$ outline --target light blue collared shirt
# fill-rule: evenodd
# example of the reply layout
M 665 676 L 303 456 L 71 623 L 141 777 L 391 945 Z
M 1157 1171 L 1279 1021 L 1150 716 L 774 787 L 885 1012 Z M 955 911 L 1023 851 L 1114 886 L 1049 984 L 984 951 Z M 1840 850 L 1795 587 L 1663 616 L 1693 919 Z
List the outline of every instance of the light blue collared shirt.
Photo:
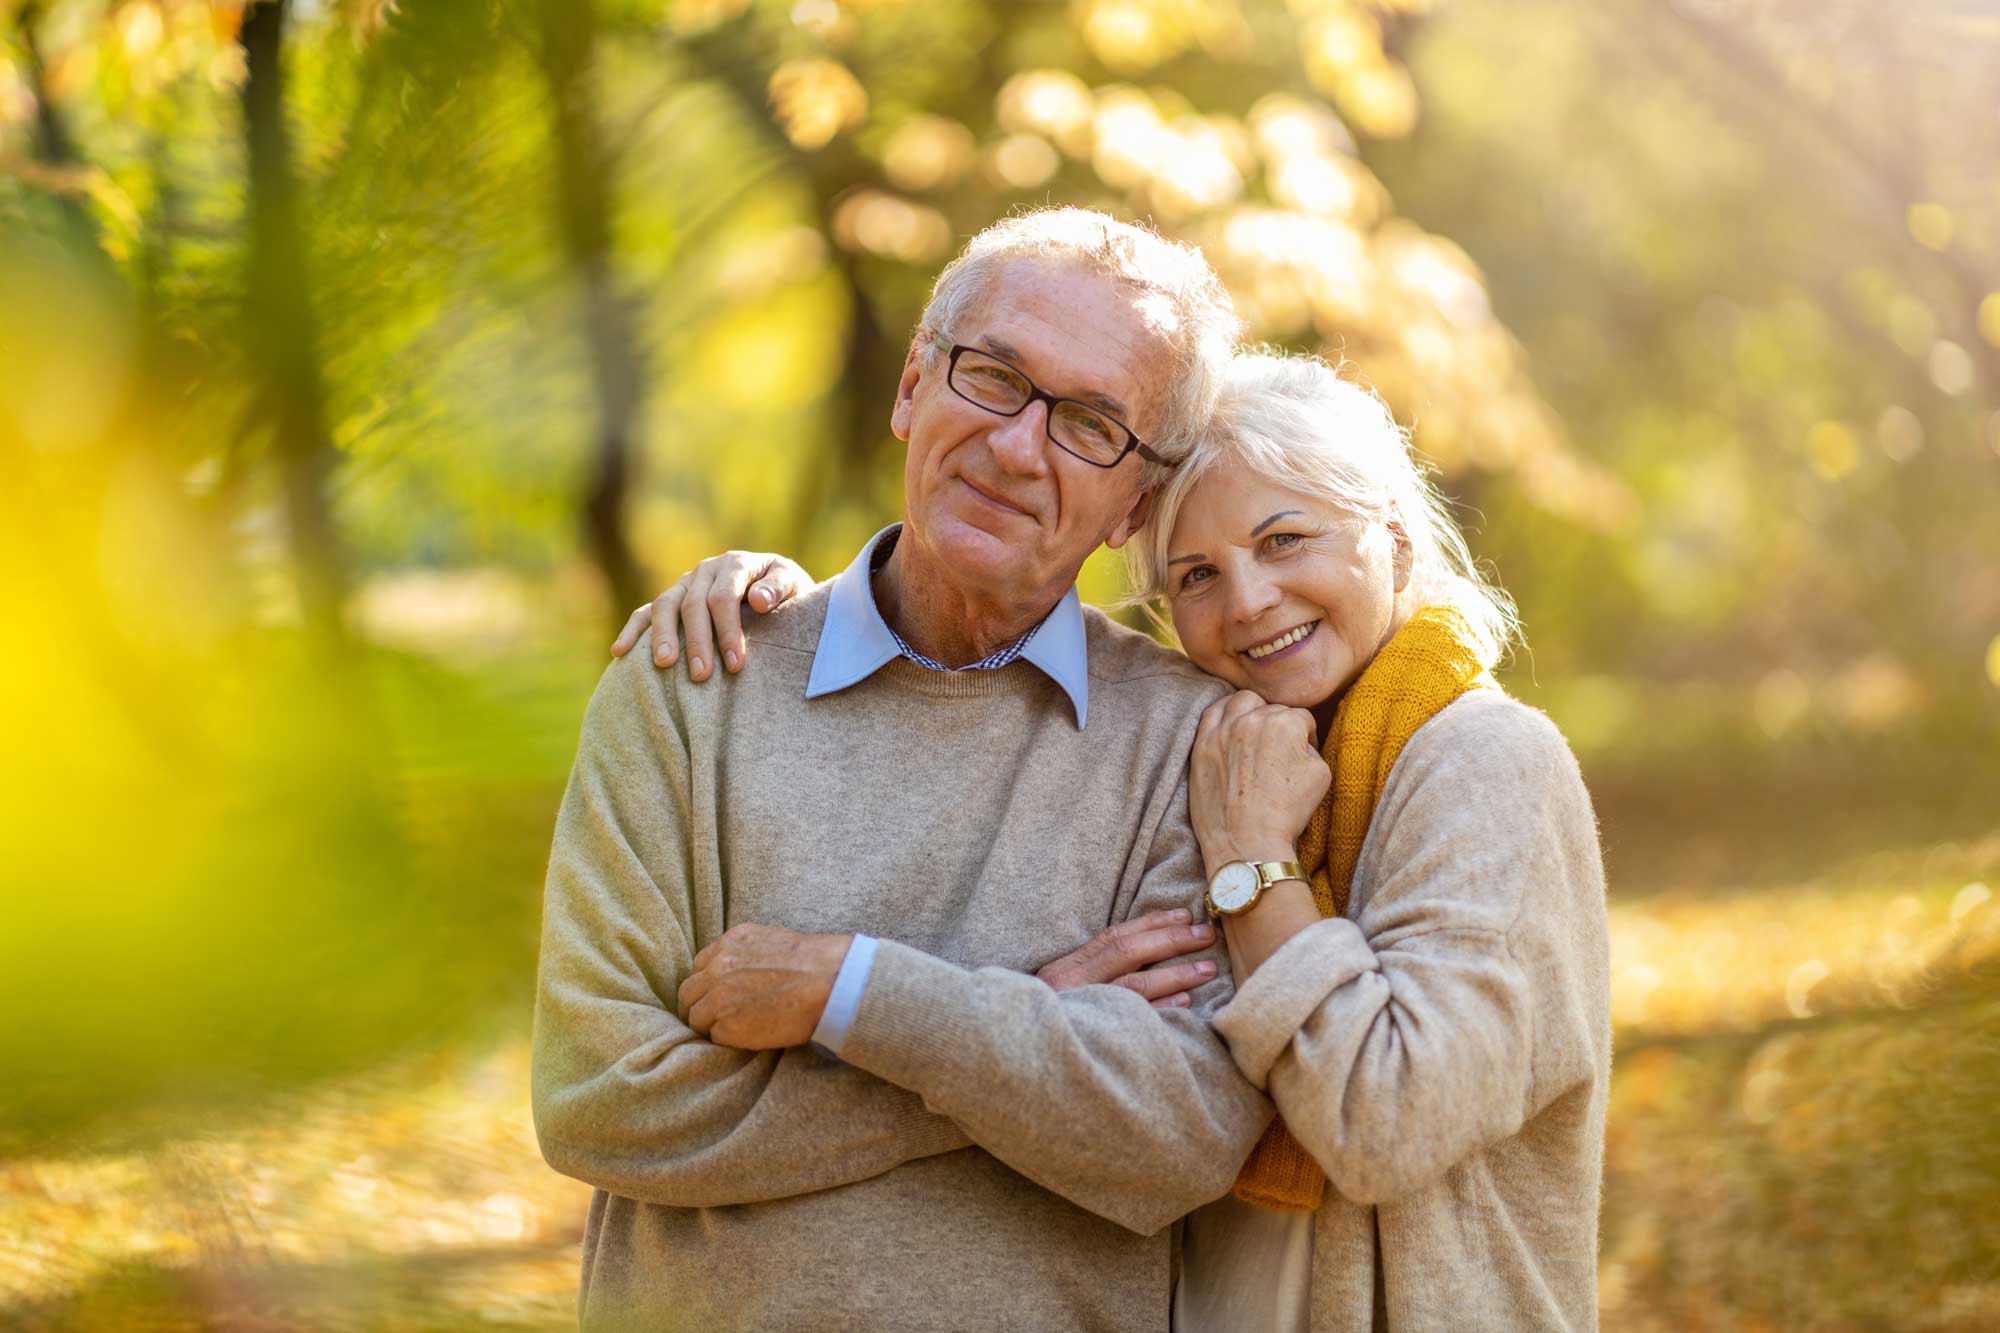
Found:
M 873 595 L 871 578 L 877 547 L 901 532 L 901 524 L 893 524 L 877 533 L 834 581 L 805 694 L 807 700 L 834 693 L 860 682 L 900 655 L 934 667 L 897 638 L 880 613 Z M 1019 646 L 1018 656 L 1039 668 L 1064 691 L 1072 704 L 1077 728 L 1083 729 L 1087 720 L 1088 690 L 1087 642 L 1079 595 L 1074 586 Z M 875 938 L 857 933 L 840 969 L 811 1041 L 837 1056 L 857 1013 L 876 949 Z
M 886 539 L 902 530 L 900 522 L 880 530 L 835 580 L 829 596 L 827 612 L 804 696 L 811 699 L 842 690 L 861 681 L 904 652 L 879 611 L 872 592 L 871 567 L 875 550 Z M 1049 676 L 1071 700 L 1078 729 L 1083 729 L 1087 720 L 1088 672 L 1085 629 L 1079 596 L 1074 586 L 1024 641 L 1019 655 Z

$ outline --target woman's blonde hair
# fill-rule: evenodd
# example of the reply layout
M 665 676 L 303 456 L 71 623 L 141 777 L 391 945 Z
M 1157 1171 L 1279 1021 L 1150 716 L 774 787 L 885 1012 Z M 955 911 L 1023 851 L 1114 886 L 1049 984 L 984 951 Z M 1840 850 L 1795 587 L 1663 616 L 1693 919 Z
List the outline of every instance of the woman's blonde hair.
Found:
M 1126 549 L 1135 601 L 1157 610 L 1168 592 L 1168 547 L 1181 507 L 1201 479 L 1221 463 L 1234 460 L 1283 489 L 1322 500 L 1341 511 L 1367 520 L 1393 520 L 1401 526 L 1412 548 L 1412 578 L 1417 606 L 1450 604 L 1468 619 L 1489 665 L 1500 661 L 1520 636 L 1513 599 L 1476 565 L 1430 470 L 1414 456 L 1408 435 L 1375 393 L 1343 377 L 1337 368 L 1313 356 L 1254 351 L 1237 354 L 1225 372 L 1211 426 L 1161 489 L 1145 522 Z

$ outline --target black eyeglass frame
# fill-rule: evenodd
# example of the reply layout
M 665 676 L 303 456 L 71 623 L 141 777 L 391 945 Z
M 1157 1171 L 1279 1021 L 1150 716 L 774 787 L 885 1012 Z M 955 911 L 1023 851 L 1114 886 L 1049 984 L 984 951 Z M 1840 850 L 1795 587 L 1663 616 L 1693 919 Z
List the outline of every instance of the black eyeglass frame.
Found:
M 989 351 L 960 344 L 948 343 L 940 336 L 934 339 L 939 346 L 948 348 L 947 384 L 958 397 L 983 411 L 1009 418 L 1018 416 L 1039 400 L 1047 405 L 1043 432 L 1049 441 L 1065 453 L 1091 466 L 1108 469 L 1117 467 L 1135 450 L 1144 460 L 1163 466 L 1170 465 L 1168 460 L 1143 443 L 1131 428 L 1103 409 L 1081 400 L 1053 395 L 1043 390 L 1020 368 Z M 1029 397 L 1013 412 L 1005 412 L 972 398 L 955 384 L 955 373 L 960 357 L 969 351 L 994 361 L 1017 373 L 1029 388 Z M 1125 432 L 1126 442 L 1116 459 L 1102 463 L 1062 444 L 1053 434 L 1053 422 L 1056 405 L 1069 402 L 1090 412 Z

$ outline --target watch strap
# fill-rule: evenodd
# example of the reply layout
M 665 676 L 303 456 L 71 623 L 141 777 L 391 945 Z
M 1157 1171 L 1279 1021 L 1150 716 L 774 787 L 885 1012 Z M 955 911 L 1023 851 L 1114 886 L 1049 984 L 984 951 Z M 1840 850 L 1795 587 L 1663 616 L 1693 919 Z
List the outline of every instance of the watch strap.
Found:
M 1310 883 L 1308 876 L 1297 861 L 1266 861 L 1251 863 L 1259 878 L 1260 884 L 1260 892 L 1283 880 L 1297 880 Z

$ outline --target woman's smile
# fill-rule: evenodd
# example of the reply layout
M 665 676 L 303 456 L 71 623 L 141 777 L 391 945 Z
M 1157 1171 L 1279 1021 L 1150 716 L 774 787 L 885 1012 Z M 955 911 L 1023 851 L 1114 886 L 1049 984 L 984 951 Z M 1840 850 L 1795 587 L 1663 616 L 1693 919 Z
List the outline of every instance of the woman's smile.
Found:
M 1274 658 L 1282 658 L 1292 656 L 1295 650 L 1301 651 L 1320 623 L 1318 618 L 1296 626 L 1270 639 L 1244 650 L 1243 655 L 1254 662 L 1265 663 Z
M 1337 697 L 1400 624 L 1408 609 L 1398 605 L 1405 581 L 1398 567 L 1396 532 L 1385 522 L 1342 512 L 1326 502 L 1260 477 L 1238 460 L 1219 463 L 1199 480 L 1181 505 L 1169 544 L 1169 606 L 1182 647 L 1199 666 L 1239 687 L 1256 691 L 1272 702 L 1311 710 Z

